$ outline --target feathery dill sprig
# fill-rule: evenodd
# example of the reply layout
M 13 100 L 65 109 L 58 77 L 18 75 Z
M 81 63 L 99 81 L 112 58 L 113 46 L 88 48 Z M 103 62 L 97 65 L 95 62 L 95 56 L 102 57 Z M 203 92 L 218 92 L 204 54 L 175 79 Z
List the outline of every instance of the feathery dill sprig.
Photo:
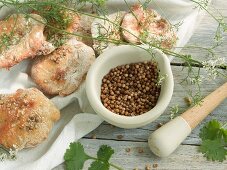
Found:
M 201 68 L 206 68 L 208 71 L 216 69 L 215 71 L 215 75 L 222 75 L 226 78 L 225 74 L 220 73 L 216 68 L 226 68 L 226 64 L 216 65 L 217 63 L 213 64 L 212 62 L 206 63 L 203 61 L 196 60 L 191 54 L 186 54 L 175 52 L 172 50 L 161 47 L 157 42 L 146 42 L 146 32 L 138 37 L 129 31 L 121 27 L 121 25 L 112 21 L 106 17 L 105 12 L 100 16 L 95 14 L 87 13 L 83 11 L 69 7 L 65 4 L 70 4 L 71 0 L 65 0 L 64 3 L 60 0 L 56 3 L 57 2 L 52 0 L 46 1 L 36 1 L 34 0 L 23 3 L 17 1 L 9 0 L 5 1 L 0 1 L 1 2 L 6 5 L 10 5 L 17 9 L 15 11 L 26 14 L 29 18 L 29 14 L 27 12 L 28 9 L 38 10 L 44 7 L 51 7 L 51 10 L 44 11 L 42 15 L 48 21 L 50 22 L 42 23 L 55 32 L 59 32 L 64 35 L 71 35 L 88 38 L 102 42 L 107 43 L 112 43 L 117 45 L 122 44 L 126 44 L 136 46 L 136 44 L 128 43 L 120 39 L 113 39 L 109 37 L 108 29 L 106 35 L 101 35 L 97 37 L 93 38 L 85 35 L 79 35 L 81 34 L 67 32 L 65 29 L 70 21 L 66 19 L 66 23 L 62 18 L 62 14 L 61 11 L 65 11 L 85 15 L 91 17 L 100 19 L 110 23 L 118 29 L 124 30 L 137 38 L 144 44 L 145 44 L 150 48 L 144 49 L 152 53 L 152 48 L 158 48 L 166 54 L 179 58 L 184 66 L 188 73 L 186 77 L 183 81 L 189 84 L 196 85 L 198 90 L 192 98 L 195 99 L 195 103 L 198 103 L 199 99 L 201 79 L 200 72 Z M 206 7 L 208 4 L 206 0 L 200 2 L 195 0 L 191 0 L 202 10 L 206 10 L 208 14 L 212 16 L 219 26 L 218 29 L 220 29 L 215 35 L 217 40 L 221 39 L 222 34 L 220 32 L 226 31 L 226 24 L 223 18 L 218 18 L 211 13 Z M 206 51 L 205 55 L 210 58 L 210 57 L 217 58 L 217 56 L 215 53 L 215 48 L 221 45 L 220 41 L 213 46 L 208 48 L 201 47 L 196 45 L 197 46 L 175 47 L 178 48 L 189 48 L 193 49 L 198 48 L 202 49 Z M 104 1 L 96 1 L 95 0 L 96 4 L 92 1 L 88 0 L 79 0 L 75 2 L 73 0 L 73 4 L 80 3 L 84 4 L 93 2 L 97 7 L 103 6 Z M 200 69 L 194 69 L 194 65 L 195 66 Z M 100 7 L 98 11 L 102 11 Z M 61 26 L 56 26 L 57 23 Z M 149 6 L 146 3 L 145 6 Z M 54 22 L 56 24 L 50 24 Z M 192 95 L 190 91 L 188 92 Z
M 0 52 L 1 52 L 9 46 L 11 45 L 11 41 L 12 33 L 9 34 L 9 35 L 5 33 L 3 33 L 0 37 L 0 41 L 1 39 L 0 44 Z
M 209 0 L 191 0 L 192 2 L 196 4 L 196 6 L 195 7 L 200 9 L 206 11 L 206 13 L 208 13 L 218 24 L 215 35 L 215 37 L 214 37 L 217 43 L 218 44 L 219 44 L 223 37 L 223 34 L 227 32 L 227 21 L 226 23 L 225 18 L 219 10 L 212 6 L 210 5 L 209 7 Z
M 11 45 L 16 44 L 17 44 L 17 43 L 20 39 L 21 38 L 17 35 L 15 35 L 15 31 L 17 22 L 18 20 L 18 16 L 14 16 L 13 20 L 14 18 L 14 20 L 12 28 L 12 30 L 7 30 L 9 29 L 4 27 L 3 26 L 2 31 L 0 34 L 0 53 L 1 53 Z

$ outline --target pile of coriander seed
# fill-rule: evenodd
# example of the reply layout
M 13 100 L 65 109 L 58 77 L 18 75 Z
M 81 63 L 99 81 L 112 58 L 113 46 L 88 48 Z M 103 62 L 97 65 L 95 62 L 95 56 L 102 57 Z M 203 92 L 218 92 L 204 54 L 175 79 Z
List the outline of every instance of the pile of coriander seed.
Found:
M 118 66 L 115 68 L 111 69 L 109 73 L 102 78 L 101 93 L 101 100 L 104 106 L 112 112 L 120 115 L 131 116 L 135 116 L 140 115 L 152 109 L 156 104 L 158 100 L 160 93 L 161 87 L 157 84 L 159 72 L 156 62 L 151 61 L 147 62 L 134 63 Z

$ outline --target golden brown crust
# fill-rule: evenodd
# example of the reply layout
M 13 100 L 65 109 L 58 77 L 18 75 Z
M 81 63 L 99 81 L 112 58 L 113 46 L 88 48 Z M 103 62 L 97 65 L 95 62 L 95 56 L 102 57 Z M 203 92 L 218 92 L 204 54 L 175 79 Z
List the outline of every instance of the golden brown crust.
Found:
M 91 25 L 94 19 L 94 17 L 89 16 L 82 14 L 77 13 L 69 11 L 63 11 L 62 14 L 63 18 L 67 19 L 70 22 L 65 30 L 65 31 L 69 33 L 73 33 L 77 35 L 77 36 L 74 37 L 79 41 L 84 43 L 89 46 L 91 46 L 93 45 L 93 41 L 91 33 Z M 70 34 L 64 36 L 60 33 L 58 33 L 53 36 L 52 37 L 49 41 L 53 43 L 57 41 L 56 40 L 62 39 L 64 40 L 68 38 L 75 36 Z M 44 35 L 45 33 L 46 37 L 49 37 L 49 32 L 53 32 L 53 29 L 48 27 L 46 27 L 44 31 Z M 37 11 L 36 13 L 38 13 Z M 54 25 L 53 23 L 52 25 Z M 56 26 L 57 28 L 57 25 Z
M 23 60 L 31 57 L 35 57 L 37 55 L 44 55 L 48 54 L 54 50 L 54 48 L 52 44 L 47 42 L 45 36 L 43 35 L 44 27 L 45 25 L 37 21 L 39 21 L 44 22 L 43 18 L 40 16 L 36 14 L 31 14 L 31 18 L 26 18 L 26 16 L 22 14 L 18 14 L 18 15 L 15 14 L 11 16 L 8 19 L 4 21 L 0 21 L 0 41 L 6 37 L 9 39 L 4 47 L 0 49 L 0 69 L 3 68 L 9 68 L 15 65 Z
M 119 27 L 115 25 L 115 24 L 119 25 L 120 25 L 124 16 L 126 12 L 124 11 L 120 11 L 115 13 L 114 13 L 107 16 L 108 21 L 104 19 L 101 19 L 97 18 L 92 22 L 91 29 L 92 36 L 94 40 L 93 41 L 93 47 L 97 54 L 101 54 L 103 51 L 111 48 L 117 45 L 117 44 L 111 42 L 111 41 L 109 42 L 97 40 L 97 38 L 105 36 L 104 37 L 110 40 L 114 40 L 119 41 L 117 40 L 123 41 L 123 39 L 121 35 L 120 26 Z M 112 23 L 116 23 L 114 24 Z
M 78 36 L 74 37 L 79 41 L 82 42 L 87 45 L 92 47 L 93 41 L 91 33 L 91 25 L 94 20 L 95 17 L 88 16 L 83 14 L 79 14 L 74 12 L 66 12 L 66 17 L 69 17 L 71 20 L 67 29 L 65 30 L 68 32 L 77 34 Z
M 76 37 L 78 41 L 80 41 L 89 46 L 92 47 L 93 43 L 93 41 L 91 33 L 91 27 L 93 20 L 94 22 L 95 17 L 92 17 L 85 15 L 82 14 L 80 15 L 79 26 L 77 30 L 74 30 L 74 34 L 75 33 L 79 35 L 83 35 L 81 37 L 79 36 Z
M 31 76 L 35 83 L 46 93 L 52 95 L 57 95 L 64 96 L 68 95 L 72 93 L 79 87 L 83 80 L 90 66 L 95 60 L 95 55 L 93 49 L 89 47 L 81 42 L 77 41 L 76 38 L 71 38 L 67 43 L 57 49 L 52 53 L 46 56 L 40 57 L 42 58 L 37 58 L 32 67 L 31 72 Z
M 141 44 L 141 37 L 148 42 L 158 44 L 162 45 L 161 46 L 161 47 L 170 49 L 174 47 L 176 43 L 177 39 L 177 38 L 176 34 L 171 25 L 167 20 L 163 18 L 155 11 L 151 9 L 144 9 L 140 4 L 136 4 L 132 6 L 131 11 L 126 14 L 123 19 L 121 25 L 123 29 L 122 32 L 123 38 L 124 36 L 125 41 L 132 43 L 139 44 Z
M 12 148 L 21 149 L 35 146 L 41 142 L 46 139 L 53 125 L 60 117 L 60 112 L 49 99 L 44 96 L 39 90 L 34 88 L 23 90 L 21 89 L 17 90 L 15 94 L 5 95 L 0 95 L 0 144 L 8 148 Z

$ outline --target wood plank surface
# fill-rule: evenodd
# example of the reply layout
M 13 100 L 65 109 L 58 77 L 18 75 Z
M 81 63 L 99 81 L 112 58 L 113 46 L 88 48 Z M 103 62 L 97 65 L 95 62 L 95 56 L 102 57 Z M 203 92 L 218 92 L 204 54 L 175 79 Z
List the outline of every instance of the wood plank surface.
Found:
M 155 122 L 141 128 L 133 129 L 123 129 L 115 127 L 105 122 L 101 124 L 98 128 L 79 141 L 85 146 L 86 151 L 94 156 L 100 145 L 105 144 L 110 145 L 115 151 L 114 157 L 110 160 L 114 163 L 126 169 L 144 169 L 147 164 L 151 165 L 151 169 L 182 170 L 186 169 L 201 170 L 227 170 L 227 161 L 223 162 L 223 163 L 207 161 L 198 151 L 198 146 L 201 142 L 198 136 L 200 128 L 208 121 L 212 119 L 216 119 L 227 123 L 227 99 L 207 117 L 192 133 L 172 155 L 166 158 L 159 158 L 152 154 L 149 149 L 147 143 L 148 136 L 156 129 L 159 123 L 165 123 L 170 120 L 170 108 L 178 104 L 181 109 L 183 110 L 187 109 L 187 104 L 183 101 L 186 95 L 185 88 L 178 83 L 186 76 L 186 70 L 182 71 L 182 67 L 178 66 L 172 66 L 175 84 L 173 97 L 169 106 L 165 113 L 158 118 Z M 209 15 L 206 14 L 188 44 L 202 44 L 205 46 L 211 45 L 213 36 L 216 29 L 217 25 Z M 223 79 L 219 79 L 212 81 L 207 81 L 203 83 L 201 91 L 204 96 L 208 94 L 227 81 Z M 213 0 L 212 4 L 223 13 L 223 15 L 227 18 L 227 0 Z M 225 57 L 227 61 L 227 41 L 225 40 L 222 47 L 218 49 L 220 55 Z M 199 58 L 199 57 L 203 56 L 203 51 L 199 50 L 194 50 L 189 52 L 191 53 Z M 59 170 L 65 169 L 63 163 L 54 169 Z M 153 168 L 152 165 L 158 163 L 158 168 Z M 88 161 L 84 169 L 88 169 L 89 163 Z M 142 148 L 143 153 L 139 153 L 139 148 Z M 125 151 L 126 148 L 130 148 L 130 152 Z M 202 75 L 207 76 L 203 70 Z M 173 60 L 174 64 L 179 61 Z M 225 70 L 223 74 L 227 74 Z
M 106 140 L 84 139 L 79 140 L 85 146 L 85 151 L 94 156 L 95 156 L 98 149 L 100 145 L 105 144 L 110 146 L 114 148 L 115 152 L 113 156 L 110 161 L 115 164 L 122 167 L 126 170 L 132 170 L 137 168 L 140 170 L 145 170 L 146 165 L 151 165 L 151 169 L 172 170 L 181 170 L 185 169 L 196 170 L 226 170 L 227 162 L 221 163 L 215 163 L 206 161 L 202 156 L 197 150 L 197 146 L 182 145 L 178 148 L 174 154 L 167 158 L 159 158 L 151 153 L 146 142 L 142 142 L 120 141 L 115 142 L 112 140 Z M 84 170 L 88 169 L 90 161 L 85 164 Z M 64 165 L 62 165 L 54 170 L 59 170 L 64 168 Z M 158 164 L 158 168 L 152 168 L 153 164 Z M 126 148 L 130 148 L 130 152 L 126 152 Z
M 97 139 L 101 139 L 118 140 L 118 136 L 121 135 L 123 136 L 123 140 L 132 141 L 147 141 L 148 137 L 149 134 L 153 131 L 157 129 L 159 123 L 165 123 L 170 120 L 170 113 L 171 107 L 175 106 L 177 104 L 182 110 L 186 110 L 188 107 L 184 100 L 185 96 L 187 96 L 187 93 L 185 92 L 185 88 L 180 85 L 179 83 L 185 75 L 185 71 L 181 72 L 182 68 L 174 66 L 172 68 L 175 79 L 175 83 L 174 92 L 171 102 L 165 113 L 158 118 L 157 121 L 153 122 L 150 124 L 141 128 L 133 129 L 123 129 L 115 127 L 107 123 L 104 123 L 91 133 L 86 136 L 86 138 L 91 138 L 95 135 Z M 225 110 L 227 109 L 227 100 L 225 100 L 219 107 L 215 109 L 213 113 L 211 113 L 199 127 L 195 129 L 191 135 L 182 143 L 187 145 L 191 144 L 194 145 L 198 145 L 200 142 L 198 136 L 199 130 L 203 124 L 211 119 L 215 119 L 219 120 L 223 122 L 227 122 L 227 115 Z M 224 83 L 224 79 L 218 79 L 215 81 L 209 81 L 204 83 L 201 90 L 203 95 L 205 96 Z

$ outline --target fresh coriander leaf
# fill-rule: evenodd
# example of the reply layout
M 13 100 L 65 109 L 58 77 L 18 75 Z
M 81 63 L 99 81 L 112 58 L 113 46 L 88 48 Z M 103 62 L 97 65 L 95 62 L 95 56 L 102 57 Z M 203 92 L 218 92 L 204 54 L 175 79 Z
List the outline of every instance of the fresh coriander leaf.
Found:
M 100 148 L 97 153 L 97 158 L 90 156 L 86 154 L 83 147 L 81 143 L 77 142 L 75 142 L 70 144 L 69 149 L 67 149 L 65 154 L 64 157 L 66 165 L 66 170 L 82 170 L 83 168 L 83 166 L 86 160 L 91 159 L 95 161 L 93 162 L 92 162 L 89 168 L 89 170 L 109 170 L 110 166 L 113 167 L 118 170 L 122 170 L 123 169 L 113 164 L 109 163 L 109 160 L 112 155 L 114 152 L 114 150 L 110 147 L 106 145 L 104 145 L 100 146 Z
M 200 152 L 204 153 L 204 156 L 209 160 L 213 160 L 213 161 L 217 160 L 219 161 L 223 161 L 226 159 L 227 151 L 226 147 L 227 145 L 227 129 L 224 129 L 225 125 L 222 126 L 217 120 L 213 120 L 209 122 L 201 129 L 200 136 L 201 140 L 202 138 L 202 143 L 199 149 Z
M 211 139 L 209 140 L 220 139 L 225 139 L 223 140 L 227 141 L 227 130 L 226 130 L 222 128 L 220 123 L 216 120 L 211 120 L 213 121 L 208 122 L 201 130 L 199 135 L 202 140 Z
M 219 139 L 223 139 L 225 142 L 226 144 L 227 140 L 227 129 L 222 128 L 221 124 L 216 120 L 213 120 L 209 122 L 201 129 L 200 133 L 200 137 L 202 140 L 211 139 L 209 140 Z
M 224 146 L 223 142 L 219 139 L 212 140 L 206 139 L 208 140 L 204 140 L 201 145 L 199 149 L 204 155 L 208 160 L 216 161 L 217 160 L 221 162 L 225 160 L 227 155 L 227 151 Z
M 109 170 L 110 166 L 109 163 L 107 163 L 99 161 L 96 161 L 92 162 L 88 170 Z
M 90 159 L 90 158 L 84 151 L 84 149 L 82 145 L 78 142 L 75 142 L 70 144 L 69 149 L 67 149 L 65 155 L 64 154 L 64 158 L 66 165 L 66 169 L 69 170 L 82 170 L 84 164 L 86 160 Z
M 104 161 L 104 162 L 108 162 L 110 158 L 112 155 L 113 153 L 114 155 L 114 151 L 110 146 L 104 145 L 100 146 L 100 147 L 97 153 L 97 155 L 98 159 Z
M 217 120 L 213 120 L 209 122 L 201 129 L 201 130 L 199 135 L 202 140 L 208 140 L 206 139 L 212 140 L 216 139 L 220 134 L 220 130 L 221 126 L 219 122 Z
M 226 147 L 227 145 L 227 129 L 221 129 L 221 133 L 224 139 L 225 145 Z

